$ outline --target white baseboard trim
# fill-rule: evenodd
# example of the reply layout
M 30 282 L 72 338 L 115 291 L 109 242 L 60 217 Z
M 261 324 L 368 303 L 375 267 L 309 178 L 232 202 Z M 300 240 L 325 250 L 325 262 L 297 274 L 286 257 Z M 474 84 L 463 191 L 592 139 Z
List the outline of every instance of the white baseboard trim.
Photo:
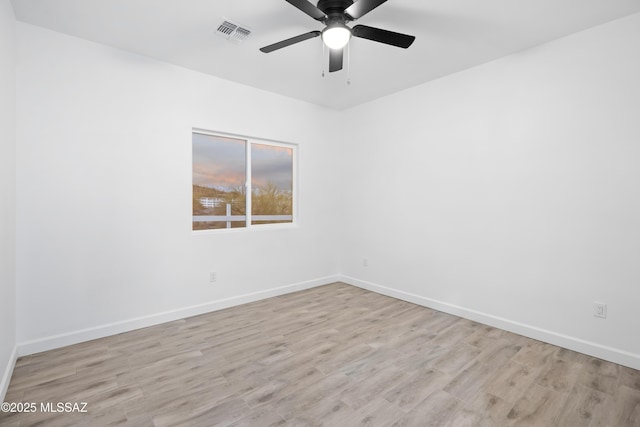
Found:
M 426 307 L 461 317 L 511 332 L 534 339 L 592 356 L 635 369 L 640 371 L 640 355 L 588 341 L 503 318 L 414 294 L 383 286 L 341 274 L 340 281 L 350 285 Z
M 0 383 L 0 403 L 4 401 L 15 366 L 17 358 L 18 350 L 15 344 L 6 366 Z
M 316 287 L 339 281 L 339 276 L 335 275 L 256 292 L 182 308 L 94 327 L 18 343 L 17 348 L 17 355 L 23 356 L 50 350 L 92 340 L 151 326 L 215 311 L 260 300 Z

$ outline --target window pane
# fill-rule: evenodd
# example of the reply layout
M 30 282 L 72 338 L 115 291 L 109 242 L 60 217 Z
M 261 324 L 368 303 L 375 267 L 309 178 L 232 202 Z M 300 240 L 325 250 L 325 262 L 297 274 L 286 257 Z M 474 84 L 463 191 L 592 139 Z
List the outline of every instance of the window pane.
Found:
M 293 149 L 269 145 L 257 144 L 251 144 L 251 173 L 252 187 L 251 202 L 252 224 L 289 223 L 293 222 Z
M 246 179 L 246 140 L 202 134 L 192 133 L 193 161 L 192 167 L 193 201 L 193 230 L 245 227 L 246 223 L 245 213 L 246 209 L 245 185 Z

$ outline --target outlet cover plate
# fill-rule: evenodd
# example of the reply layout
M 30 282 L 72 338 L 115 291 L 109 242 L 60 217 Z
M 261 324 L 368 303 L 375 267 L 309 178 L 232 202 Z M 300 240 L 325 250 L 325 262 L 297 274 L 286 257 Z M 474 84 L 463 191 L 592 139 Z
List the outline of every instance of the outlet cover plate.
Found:
M 603 319 L 607 317 L 607 305 L 604 303 L 598 302 L 594 302 L 594 316 L 596 317 L 603 318 Z

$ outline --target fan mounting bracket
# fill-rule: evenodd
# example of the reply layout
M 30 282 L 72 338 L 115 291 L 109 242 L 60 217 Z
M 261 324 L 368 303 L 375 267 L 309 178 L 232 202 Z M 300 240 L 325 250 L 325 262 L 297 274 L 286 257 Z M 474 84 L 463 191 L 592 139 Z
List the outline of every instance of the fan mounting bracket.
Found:
M 319 0 L 317 4 L 317 8 L 324 12 L 329 18 L 333 18 L 338 16 L 346 18 L 345 20 L 350 18 L 343 12 L 354 3 L 352 0 Z

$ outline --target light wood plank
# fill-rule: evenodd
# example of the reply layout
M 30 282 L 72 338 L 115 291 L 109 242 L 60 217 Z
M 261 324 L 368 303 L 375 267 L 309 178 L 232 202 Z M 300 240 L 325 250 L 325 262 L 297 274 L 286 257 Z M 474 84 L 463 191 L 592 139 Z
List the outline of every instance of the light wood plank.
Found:
M 336 283 L 30 356 L 18 359 L 6 398 L 9 402 L 88 402 L 88 414 L 32 413 L 0 414 L 0 425 L 16 427 L 35 426 L 218 426 L 287 427 L 298 426 L 438 426 L 461 427 L 529 426 L 640 427 L 640 372 L 474 322 L 342 284 Z

